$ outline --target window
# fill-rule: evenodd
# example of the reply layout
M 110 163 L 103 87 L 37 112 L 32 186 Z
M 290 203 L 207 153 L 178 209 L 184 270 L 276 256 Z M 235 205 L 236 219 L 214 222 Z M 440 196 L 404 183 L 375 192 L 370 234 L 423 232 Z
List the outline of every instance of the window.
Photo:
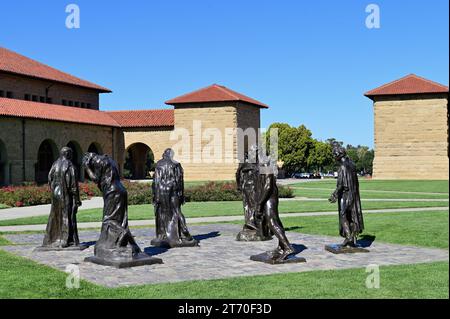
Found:
M 31 98 L 30 99 L 30 94 L 25 94 L 24 97 L 25 100 L 29 101 Z
M 62 105 L 66 106 L 67 104 L 67 102 L 64 98 L 62 101 Z
M 13 98 L 13 93 L 11 91 L 7 91 L 6 93 L 6 97 L 9 98 Z
M 80 103 L 78 102 L 76 102 L 74 103 L 75 107 L 79 107 L 80 105 Z
M 91 104 L 89 103 L 87 103 L 87 108 L 91 109 L 89 108 L 91 108 Z
M 38 97 L 36 95 L 32 95 L 32 101 L 38 102 L 36 101 L 38 101 Z
M 46 101 L 46 103 L 51 104 L 52 104 L 52 98 L 47 98 Z
M 2 90 L 0 90 L 0 97 L 4 97 L 4 91 Z
M 45 103 L 45 97 L 41 96 L 40 95 L 39 100 L 41 103 Z
M 73 106 L 73 101 L 69 101 L 68 104 L 69 106 Z
M 81 102 L 81 107 L 84 108 L 85 108 L 85 103 L 83 102 Z

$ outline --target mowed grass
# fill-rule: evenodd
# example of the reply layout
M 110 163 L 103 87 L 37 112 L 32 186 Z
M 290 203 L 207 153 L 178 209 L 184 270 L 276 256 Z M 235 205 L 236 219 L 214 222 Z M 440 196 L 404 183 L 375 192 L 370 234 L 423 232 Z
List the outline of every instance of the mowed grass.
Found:
M 367 190 L 360 190 L 360 195 L 362 199 L 427 199 L 449 199 L 448 193 L 419 194 L 415 193 L 400 193 L 387 191 Z M 299 186 L 291 186 L 296 197 L 317 198 L 321 198 L 325 199 L 329 198 L 331 194 L 335 188 L 335 184 L 331 185 L 319 185 L 320 187 L 306 187 L 305 185 L 310 183 L 306 183 Z
M 181 299 L 200 298 L 343 298 L 354 295 L 358 298 L 448 298 L 448 262 L 440 262 L 424 264 L 380 267 L 380 289 L 368 289 L 365 285 L 367 274 L 364 269 L 354 269 L 290 273 L 261 276 L 241 277 L 219 280 L 195 281 L 116 288 L 108 288 L 96 285 L 82 280 L 79 289 L 66 289 L 66 280 L 68 274 L 0 250 L 0 298 L 149 298 L 166 299 L 177 298 Z
M 1 204 L 0 202 L 0 209 L 3 209 L 8 208 L 10 207 L 4 204 Z
M 360 191 L 368 190 L 381 191 L 417 192 L 434 193 L 443 193 L 448 195 L 449 191 L 449 184 L 447 180 L 376 180 L 359 178 Z M 328 188 L 333 189 L 336 185 L 336 179 L 325 179 L 325 180 L 306 182 L 302 182 L 290 185 L 293 186 L 298 186 L 310 188 Z
M 375 241 L 406 245 L 441 248 L 448 249 L 449 245 L 449 213 L 444 211 L 429 211 L 425 212 L 404 212 L 398 213 L 364 214 L 365 229 L 360 238 L 375 236 Z M 294 217 L 286 217 L 282 219 L 285 230 L 308 234 L 314 234 L 334 236 L 339 236 L 339 232 L 338 215 L 334 216 Z
M 233 216 L 243 215 L 243 211 L 242 202 L 190 202 L 185 204 L 182 209 L 185 216 L 190 217 Z M 304 201 L 290 200 L 288 201 L 280 201 L 279 208 L 280 213 L 295 213 L 310 212 L 333 211 L 337 209 L 335 204 L 330 204 L 327 200 L 319 201 Z M 448 201 L 434 202 L 386 202 L 366 201 L 362 200 L 362 210 L 381 209 L 408 208 L 433 207 L 444 207 L 448 206 Z M 142 220 L 154 218 L 154 211 L 152 205 L 134 205 L 129 207 L 129 220 Z M 33 217 L 24 218 L 0 221 L 0 226 L 22 225 L 43 224 L 47 223 L 48 216 L 37 216 Z M 77 222 L 92 222 L 101 221 L 102 217 L 102 209 L 80 210 L 77 216 Z

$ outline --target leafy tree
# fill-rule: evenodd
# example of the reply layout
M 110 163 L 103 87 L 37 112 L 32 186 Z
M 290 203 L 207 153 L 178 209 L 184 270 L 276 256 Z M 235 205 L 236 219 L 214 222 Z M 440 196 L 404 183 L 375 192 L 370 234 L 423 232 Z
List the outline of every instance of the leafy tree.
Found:
M 332 145 L 329 143 L 318 141 L 315 140 L 311 151 L 308 160 L 308 166 L 315 169 L 320 172 L 326 167 L 333 165 L 334 160 L 332 153 Z
M 278 129 L 278 158 L 284 162 L 283 167 L 289 175 L 290 174 L 306 169 L 308 165 L 308 160 L 310 153 L 314 146 L 314 141 L 310 130 L 309 130 L 303 125 L 296 128 L 284 123 L 273 123 L 269 128 L 269 134 L 266 135 L 266 145 L 270 145 L 270 129 Z

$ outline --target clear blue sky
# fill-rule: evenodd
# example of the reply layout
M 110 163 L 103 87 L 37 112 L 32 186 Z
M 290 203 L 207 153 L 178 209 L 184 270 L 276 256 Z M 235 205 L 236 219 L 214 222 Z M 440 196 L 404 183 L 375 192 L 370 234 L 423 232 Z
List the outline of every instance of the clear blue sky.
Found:
M 267 127 L 273 122 L 286 122 L 295 126 L 305 124 L 317 139 L 334 137 L 347 143 L 373 146 L 373 117 L 371 101 L 362 95 L 365 91 L 410 73 L 414 73 L 447 85 L 449 63 L 448 0 L 420 1 L 393 0 L 388 1 L 362 0 L 329 1 L 221 0 L 159 0 L 133 1 L 79 0 L 63 1 L 59 0 L 35 1 L 1 1 L 0 12 L 0 45 L 80 77 L 113 89 L 113 94 L 102 94 L 101 103 L 103 110 L 154 108 L 166 108 L 164 100 L 217 82 L 270 105 L 271 109 L 262 111 L 262 126 Z M 69 30 L 65 26 L 65 6 L 71 3 L 79 4 L 81 12 L 81 28 Z M 366 6 L 371 3 L 379 4 L 381 12 L 381 29 L 369 29 L 365 27 Z

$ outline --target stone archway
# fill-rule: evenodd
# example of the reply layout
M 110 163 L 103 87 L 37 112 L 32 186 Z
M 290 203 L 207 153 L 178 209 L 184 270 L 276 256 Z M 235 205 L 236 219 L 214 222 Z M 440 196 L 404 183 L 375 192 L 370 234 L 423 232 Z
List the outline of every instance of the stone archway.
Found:
M 37 157 L 37 161 L 35 169 L 35 180 L 37 184 L 44 184 L 48 182 L 48 174 L 54 161 L 57 159 L 58 154 L 58 150 L 56 144 L 52 140 L 48 139 L 42 142 L 39 147 Z
M 94 142 L 90 144 L 87 151 L 93 153 L 95 153 L 101 155 L 103 154 L 103 151 L 100 144 L 96 142 Z
M 76 169 L 77 179 L 83 181 L 84 179 L 84 174 L 82 174 L 81 169 L 82 156 L 83 156 L 82 150 L 79 144 L 75 141 L 70 141 L 67 145 L 67 147 L 71 148 L 73 153 L 72 160 L 72 162 Z
M 6 147 L 2 140 L 0 140 L 0 187 L 3 186 L 7 185 L 9 183 L 9 179 L 8 160 Z
M 143 143 L 138 142 L 130 145 L 126 150 L 126 154 L 124 166 L 124 177 L 131 179 L 146 179 L 150 177 L 150 172 L 154 170 L 154 155 L 150 147 Z

